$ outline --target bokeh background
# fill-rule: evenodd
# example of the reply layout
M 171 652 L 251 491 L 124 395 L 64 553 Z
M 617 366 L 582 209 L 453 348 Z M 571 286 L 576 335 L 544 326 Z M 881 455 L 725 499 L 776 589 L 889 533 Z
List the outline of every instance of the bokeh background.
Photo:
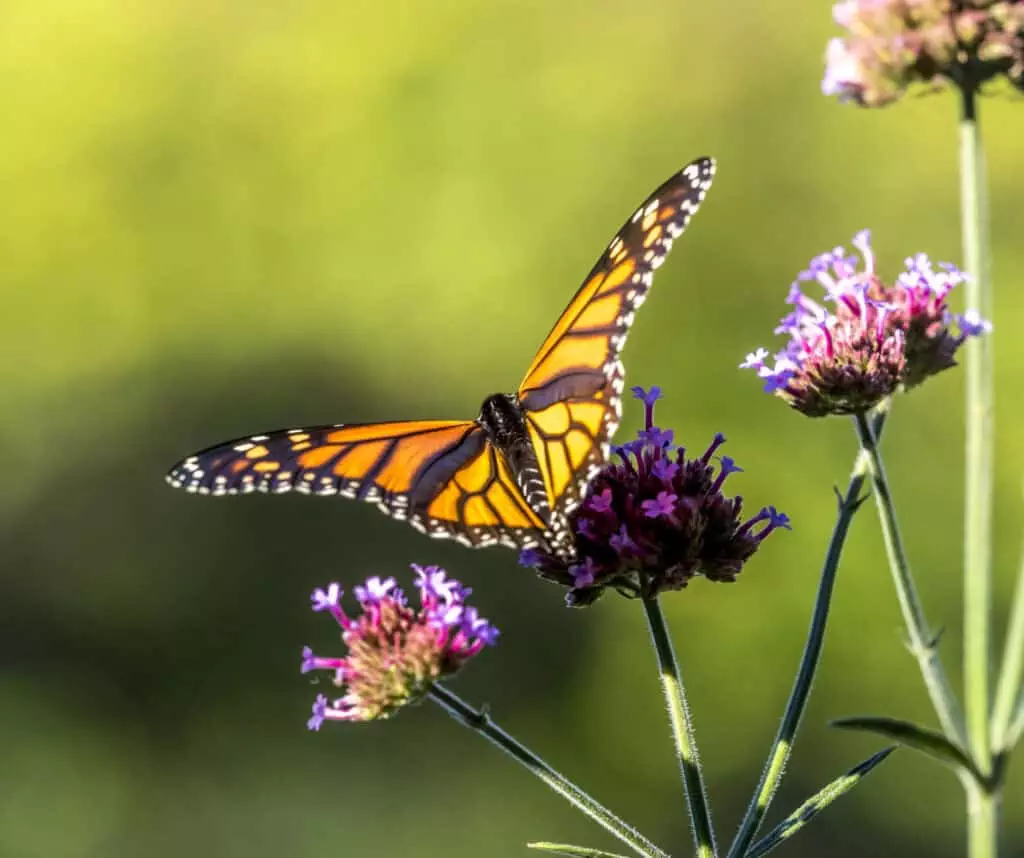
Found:
M 844 483 L 856 444 L 846 421 L 806 421 L 767 396 L 737 362 L 770 337 L 790 281 L 809 258 L 870 225 L 885 272 L 916 250 L 959 261 L 955 99 L 913 97 L 880 112 L 841 106 L 819 94 L 823 49 L 833 30 L 828 2 L 469 2 L 34 0 L 0 8 L 0 281 L 3 287 L 0 448 L 0 854 L 14 858 L 333 855 L 520 856 L 531 838 L 617 846 L 485 743 L 427 704 L 386 724 L 303 730 L 316 688 L 296 670 L 303 643 L 331 648 L 331 624 L 308 613 L 308 591 L 327 580 L 404 573 L 407 562 L 439 563 L 474 586 L 479 607 L 503 629 L 502 644 L 456 681 L 456 689 L 677 855 L 689 854 L 689 836 L 643 619 L 637 606 L 609 597 L 588 611 L 565 611 L 558 589 L 531 578 L 503 548 L 476 552 L 426 538 L 363 505 L 295 496 L 205 500 L 168 489 L 162 474 L 176 458 L 221 439 L 286 425 L 474 414 L 485 394 L 513 387 L 541 339 L 624 217 L 665 177 L 698 154 L 719 158 L 719 176 L 702 211 L 662 271 L 625 352 L 629 383 L 665 387 L 661 416 L 687 444 L 703 445 L 720 429 L 746 472 L 732 479 L 753 507 L 771 502 L 790 513 L 796 529 L 771 540 L 732 587 L 701 582 L 665 601 L 688 687 L 720 834 L 734 831 L 780 717 L 801 649 L 833 512 L 832 484 Z M 819 679 L 773 820 L 881 744 L 829 729 L 829 718 L 865 712 L 931 720 L 921 681 L 907 652 L 871 506 L 857 519 L 844 560 Z M 899 403 L 884 442 L 909 548 L 932 623 L 947 630 L 942 652 L 958 684 L 963 373 L 953 370 Z M 998 303 L 997 615 L 1002 628 L 1021 536 L 1020 339 L 1024 104 L 1004 93 L 985 101 Z M 902 752 L 785 848 L 788 855 L 958 855 L 963 841 L 961 793 L 953 775 Z M 1006 854 L 1024 855 L 1024 773 L 1017 764 L 1007 787 Z M 628 407 L 622 437 L 637 429 L 640 409 Z

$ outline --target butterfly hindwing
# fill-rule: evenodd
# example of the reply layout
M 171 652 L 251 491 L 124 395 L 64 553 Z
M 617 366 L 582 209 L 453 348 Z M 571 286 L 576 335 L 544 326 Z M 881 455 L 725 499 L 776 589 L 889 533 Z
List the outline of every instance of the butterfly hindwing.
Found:
M 563 517 L 578 501 L 584 485 L 608 456 L 609 441 L 620 420 L 624 371 L 620 357 L 636 308 L 642 304 L 652 284 L 653 274 L 699 207 L 713 178 L 715 166 L 713 159 L 701 158 L 688 165 L 653 192 L 619 230 L 539 349 L 519 387 L 518 396 L 525 413 L 542 472 L 548 487 L 550 507 Z
M 179 463 L 167 476 L 172 485 L 203 494 L 223 495 L 260 491 L 276 493 L 295 491 L 309 494 L 338 495 L 373 502 L 386 513 L 435 536 L 450 536 L 471 545 L 501 543 L 519 546 L 536 544 L 543 525 L 514 489 L 516 485 L 479 425 L 473 421 L 431 421 L 427 420 L 282 430 L 240 439 L 207 449 Z
M 486 442 L 476 454 L 452 474 L 424 511 L 425 532 L 437 537 L 451 537 L 473 547 L 498 543 L 511 547 L 530 548 L 548 540 L 546 525 L 524 499 L 506 462 L 490 442 Z
M 618 416 L 604 392 L 599 390 L 595 396 L 557 400 L 541 409 L 525 411 L 525 420 L 531 443 L 537 456 L 539 469 L 548 491 L 548 507 L 553 511 L 550 526 L 562 541 L 567 535 L 567 515 L 578 503 L 589 478 L 607 459 L 607 440 L 617 424 Z

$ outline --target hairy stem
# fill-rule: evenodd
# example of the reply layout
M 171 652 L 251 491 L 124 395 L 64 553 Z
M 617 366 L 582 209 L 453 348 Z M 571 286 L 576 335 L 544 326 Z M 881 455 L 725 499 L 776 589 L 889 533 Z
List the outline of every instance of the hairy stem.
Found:
M 666 853 L 572 782 L 551 767 L 543 760 L 494 723 L 486 712 L 475 709 L 443 686 L 435 683 L 428 692 L 431 699 L 439 705 L 455 720 L 488 740 L 511 757 L 575 807 L 600 825 L 644 858 L 669 858 Z
M 909 646 L 918 663 L 934 709 L 947 736 L 959 745 L 964 746 L 965 736 L 963 718 L 938 654 L 938 641 L 928 624 L 918 595 L 897 523 L 895 508 L 877 441 L 867 420 L 863 415 L 856 415 L 854 419 L 862 449 L 867 455 L 886 550 L 909 640 Z
M 666 622 L 656 595 L 643 600 L 652 641 L 657 657 L 660 679 L 668 710 L 676 754 L 681 770 L 685 794 L 696 851 L 697 858 L 714 858 L 717 854 L 708 801 L 685 693 Z

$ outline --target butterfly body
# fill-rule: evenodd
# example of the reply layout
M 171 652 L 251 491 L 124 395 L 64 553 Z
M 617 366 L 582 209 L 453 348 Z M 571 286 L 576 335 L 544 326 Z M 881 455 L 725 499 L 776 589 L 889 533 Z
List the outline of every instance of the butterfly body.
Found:
M 548 527 L 551 523 L 551 509 L 545 484 L 536 453 L 530 439 L 526 421 L 526 413 L 517 396 L 509 394 L 494 394 L 484 401 L 478 421 L 488 438 L 505 461 L 511 472 L 522 496 L 530 507 Z
M 476 420 L 416 420 L 369 424 L 348 424 L 273 431 L 219 444 L 180 461 L 168 474 L 170 484 L 199 494 L 228 495 L 257 491 L 336 495 L 375 503 L 380 510 L 434 537 L 452 538 L 473 547 L 495 544 L 523 548 L 541 545 L 560 555 L 573 551 L 568 519 L 592 476 L 608 458 L 611 437 L 620 421 L 624 372 L 620 357 L 636 309 L 645 300 L 656 270 L 701 203 L 714 175 L 714 161 L 701 157 L 657 188 L 616 234 L 542 344 L 515 393 L 487 396 Z

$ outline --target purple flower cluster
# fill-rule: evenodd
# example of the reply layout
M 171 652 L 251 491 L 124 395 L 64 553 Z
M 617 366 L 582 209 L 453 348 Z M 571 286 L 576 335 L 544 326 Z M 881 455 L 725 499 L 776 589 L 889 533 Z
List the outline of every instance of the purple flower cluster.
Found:
M 844 38 L 834 38 L 828 45 L 822 92 L 871 108 L 896 101 L 911 84 L 922 83 L 935 87 L 948 81 L 975 89 L 994 76 L 1005 75 L 1017 88 L 1024 88 L 1024 0 L 844 0 L 833 6 L 833 19 L 848 32 Z
M 394 578 L 372 577 L 353 590 L 362 612 L 356 617 L 348 617 L 341 606 L 342 588 L 334 582 L 325 589 L 318 588 L 311 594 L 314 612 L 328 611 L 340 626 L 348 654 L 343 657 L 317 657 L 308 646 L 303 652 L 302 671 L 327 670 L 334 672 L 333 684 L 345 690 L 343 696 L 332 701 L 326 695 L 318 695 L 307 727 L 317 731 L 325 720 L 366 721 L 389 718 L 404 706 L 422 699 L 434 681 L 452 674 L 487 645 L 495 644 L 499 632 L 464 601 L 471 591 L 436 566 L 421 567 L 413 564 L 422 607 L 413 611 Z
M 770 506 L 742 522 L 740 497 L 726 497 L 722 490 L 727 476 L 740 470 L 732 459 L 722 456 L 716 467 L 713 458 L 726 439 L 719 433 L 704 454 L 688 459 L 683 448 L 673 446 L 673 432 L 654 425 L 654 406 L 661 393 L 657 386 L 647 392 L 637 386 L 632 393 L 646 405 L 645 427 L 636 439 L 615 450 L 614 457 L 591 481 L 585 498 L 569 518 L 575 540 L 576 557 L 570 560 L 536 549 L 528 549 L 521 554 L 520 564 L 536 568 L 541 576 L 569 588 L 567 604 L 580 606 L 592 603 L 610 586 L 630 595 L 649 597 L 663 591 L 681 589 L 698 574 L 715 581 L 732 581 L 768 534 L 780 527 L 789 528 L 789 519 Z
M 779 395 L 795 409 L 809 416 L 859 413 L 867 410 L 897 390 L 913 387 L 930 376 L 955 365 L 954 354 L 967 337 L 990 331 L 991 325 L 972 310 L 958 317 L 948 311 L 948 293 L 966 278 L 955 266 L 943 262 L 936 271 L 924 253 L 907 259 L 906 269 L 890 287 L 878 277 L 867 230 L 854 237 L 853 244 L 863 257 L 864 270 L 860 270 L 857 256 L 847 256 L 842 246 L 816 257 L 792 286 L 786 302 L 794 307 L 775 331 L 790 336 L 786 347 L 769 362 L 769 350 L 760 347 L 739 366 L 756 370 L 765 383 L 765 391 Z M 823 287 L 831 312 L 802 292 L 801 282 L 815 281 Z M 950 327 L 954 320 L 959 330 L 955 335 Z

